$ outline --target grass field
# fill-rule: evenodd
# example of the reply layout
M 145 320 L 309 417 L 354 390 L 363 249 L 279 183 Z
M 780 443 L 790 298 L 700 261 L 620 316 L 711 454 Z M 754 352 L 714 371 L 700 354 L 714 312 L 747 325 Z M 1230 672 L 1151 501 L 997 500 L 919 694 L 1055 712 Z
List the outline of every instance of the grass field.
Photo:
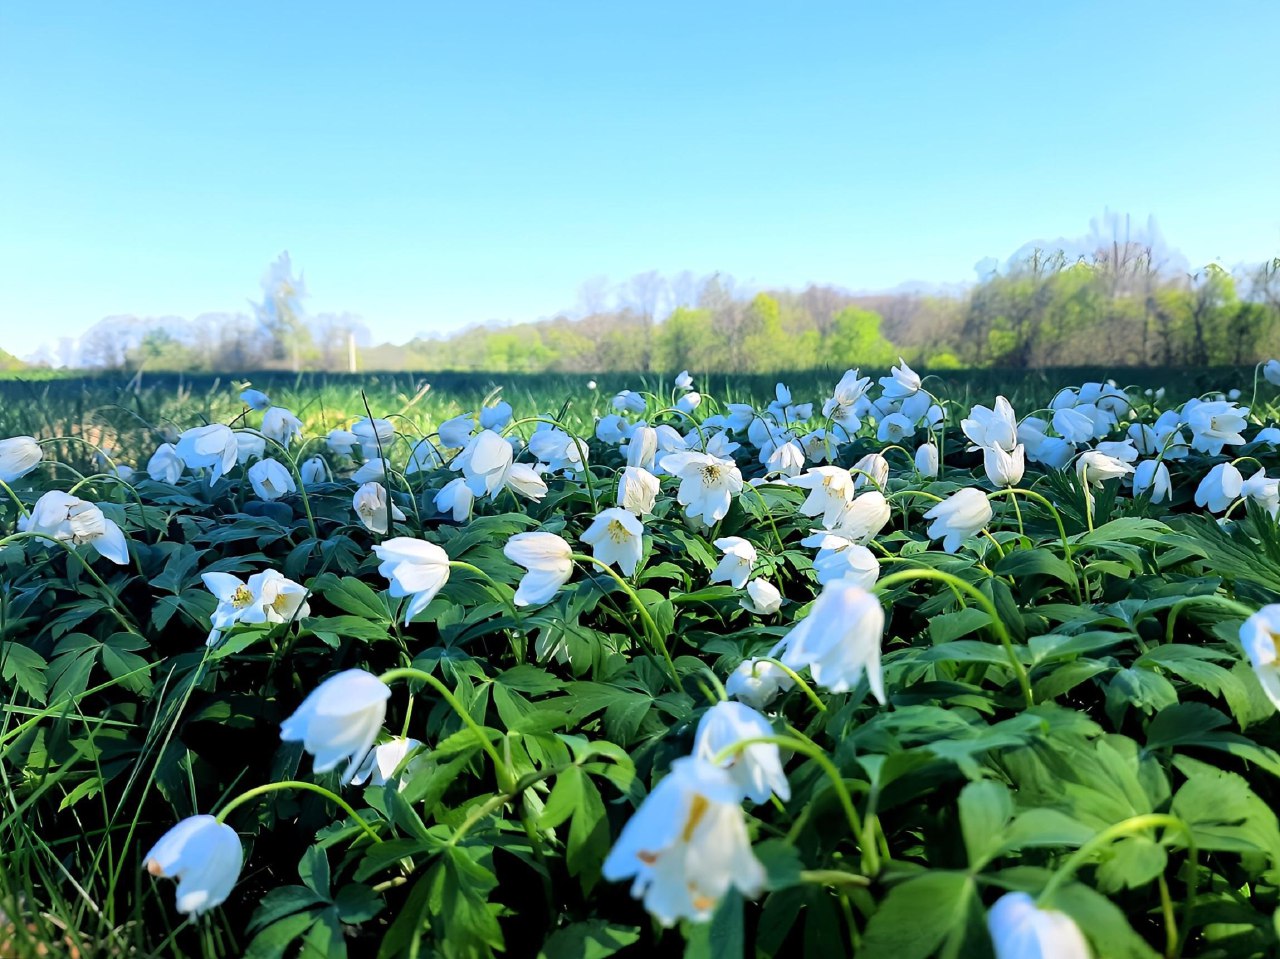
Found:
M 737 957 L 1247 957 L 1279 950 L 1280 788 L 1280 464 L 1276 386 L 1250 369 L 1122 373 L 1109 388 L 1099 371 L 949 372 L 921 379 L 900 368 L 863 379 L 836 369 L 785 378 L 693 377 L 700 401 L 670 378 L 362 375 L 7 379 L 0 384 L 0 956 L 21 956 Z M 270 395 L 270 409 L 248 409 L 238 394 L 246 382 Z

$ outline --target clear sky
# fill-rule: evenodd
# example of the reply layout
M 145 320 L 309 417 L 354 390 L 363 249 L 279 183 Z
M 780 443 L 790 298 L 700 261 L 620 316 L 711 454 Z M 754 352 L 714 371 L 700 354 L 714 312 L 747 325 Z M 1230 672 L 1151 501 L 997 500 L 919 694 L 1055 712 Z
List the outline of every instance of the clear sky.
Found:
M 584 278 L 644 271 L 722 270 L 755 284 L 800 286 L 811 280 L 870 290 L 910 280 L 965 282 L 982 256 L 1006 257 L 1029 239 L 1080 235 L 1103 209 L 1156 216 L 1167 238 L 1194 263 L 1257 261 L 1280 253 L 1280 1 L 1069 2 L 613 3 L 40 2 L 11 0 L 0 7 L 0 346 L 20 354 L 111 314 L 181 314 L 244 309 L 269 261 L 286 248 L 308 279 L 311 312 L 352 310 L 383 340 L 483 321 L 532 319 L 572 305 Z

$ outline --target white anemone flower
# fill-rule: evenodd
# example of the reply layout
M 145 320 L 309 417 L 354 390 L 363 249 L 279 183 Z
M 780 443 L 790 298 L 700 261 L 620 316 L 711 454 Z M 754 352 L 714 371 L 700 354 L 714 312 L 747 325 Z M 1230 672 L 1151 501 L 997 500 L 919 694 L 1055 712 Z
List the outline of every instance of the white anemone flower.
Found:
M 809 669 L 815 683 L 835 694 L 855 689 L 865 673 L 872 695 L 883 705 L 886 701 L 881 668 L 881 645 L 885 620 L 884 613 L 877 597 L 848 580 L 840 579 L 827 584 L 812 605 L 807 616 L 792 628 L 775 647 L 772 656 L 793 670 Z
M 364 458 L 384 457 L 387 449 L 392 443 L 395 437 L 395 425 L 387 419 L 365 417 L 355 422 L 350 429 L 357 438 Z
M 351 457 L 358 442 L 358 437 L 352 432 L 341 429 L 331 429 L 326 436 L 326 445 L 335 455 Z
M 987 919 L 996 959 L 1091 959 L 1092 954 L 1081 931 L 1072 918 L 1061 911 L 1039 908 L 1029 894 L 1018 891 L 1005 894 L 991 907 Z
M 454 521 L 459 523 L 467 521 L 471 516 L 474 500 L 474 495 L 463 477 L 457 477 L 449 482 L 435 494 L 434 502 L 439 512 L 446 513 L 451 513 Z
M 549 472 L 576 474 L 584 468 L 589 455 L 586 445 L 565 431 L 557 428 L 535 430 L 528 442 L 529 450 L 539 461 L 546 464 Z
M 993 512 L 986 494 L 978 488 L 966 488 L 958 491 L 925 513 L 924 518 L 933 521 L 928 530 L 930 539 L 943 539 L 943 549 L 950 554 L 958 550 L 963 540 L 980 532 L 991 522 Z
M 281 739 L 287 742 L 301 741 L 305 750 L 314 756 L 314 773 L 329 772 L 346 759 L 348 765 L 340 775 L 341 782 L 349 782 L 364 761 L 383 726 L 390 689 L 384 682 L 363 669 L 350 669 L 328 677 L 308 695 L 293 714 L 281 724 Z
M 919 445 L 915 452 L 914 460 L 917 471 L 921 477 L 930 479 L 938 477 L 940 467 L 940 455 L 937 445 L 931 441 Z
M 308 488 L 322 483 L 331 482 L 332 474 L 328 464 L 322 456 L 316 454 L 303 462 L 299 468 L 300 477 L 304 487 Z
M 1095 423 L 1086 413 L 1072 407 L 1056 410 L 1052 419 L 1053 427 L 1065 441 L 1077 446 L 1095 439 Z
M 39 463 L 43 456 L 42 448 L 33 436 L 16 436 L 0 440 L 0 482 L 12 483 L 30 473 Z
M 549 602 L 572 575 L 572 548 L 566 540 L 553 533 L 536 531 L 516 534 L 510 537 L 503 549 L 505 557 L 528 570 L 516 589 L 514 600 L 516 606 L 539 605 Z
M 407 517 L 395 503 L 391 502 L 389 511 L 386 489 L 381 483 L 368 482 L 358 488 L 353 497 L 353 508 L 359 520 L 366 528 L 375 533 L 384 534 L 389 531 L 390 525 L 389 519 L 403 522 Z
M 418 752 L 425 744 L 411 737 L 396 737 L 386 742 L 376 745 L 369 753 L 351 780 L 351 785 L 385 786 L 394 776 L 405 760 L 410 759 L 402 774 L 405 778 L 400 785 L 401 791 L 408 786 L 407 778 L 418 771 L 430 768 L 435 764 L 425 752 Z
M 687 451 L 669 454 L 661 459 L 660 464 L 666 472 L 681 479 L 676 498 L 691 518 L 700 518 L 709 526 L 726 516 L 734 496 L 742 490 L 743 484 L 741 473 L 732 461 L 697 452 Z
M 507 471 L 504 482 L 506 488 L 527 499 L 534 501 L 540 501 L 548 492 L 548 486 L 539 474 L 536 468 L 526 463 L 513 463 Z
M 797 477 L 805 467 L 805 454 L 802 445 L 793 439 L 776 446 L 764 461 L 767 475 L 777 475 L 785 477 Z
M 50 490 L 42 495 L 33 506 L 29 514 L 19 517 L 17 527 L 19 532 L 37 533 L 74 546 L 89 545 L 101 556 L 119 565 L 127 565 L 129 560 L 128 545 L 123 532 L 115 522 L 107 518 L 99 507 L 94 504 L 62 491 Z
M 1224 512 L 1241 494 L 1244 483 L 1243 475 L 1232 463 L 1219 463 L 1207 473 L 1198 486 L 1194 496 L 1195 506 L 1206 508 L 1212 513 Z
M 1244 481 L 1241 490 L 1241 495 L 1246 497 L 1253 503 L 1264 510 L 1274 519 L 1280 511 L 1280 479 L 1266 477 L 1265 470 L 1260 468 L 1255 474 Z
M 902 412 L 896 412 L 888 415 L 881 419 L 877 428 L 877 438 L 880 442 L 890 444 L 900 444 L 909 440 L 913 437 L 916 431 L 916 424 Z
M 380 561 L 377 572 L 390 582 L 389 593 L 393 598 L 411 597 L 404 615 L 404 622 L 407 627 L 419 613 L 425 609 L 448 581 L 451 569 L 447 553 L 436 544 L 410 537 L 392 537 L 373 547 L 373 552 Z
M 147 474 L 154 480 L 171 485 L 177 484 L 181 478 L 186 466 L 174 446 L 169 443 L 161 443 L 148 461 L 146 469 Z
M 211 630 L 206 641 L 207 646 L 215 646 L 225 632 L 237 624 L 287 623 L 310 616 L 307 588 L 287 578 L 277 570 L 269 569 L 253 575 L 245 582 L 230 574 L 222 572 L 209 572 L 202 574 L 202 580 L 207 589 L 218 599 L 218 604 L 211 616 Z
M 647 405 L 646 399 L 643 395 L 627 390 L 623 390 L 614 396 L 612 403 L 613 408 L 620 412 L 636 414 L 643 414 Z
M 983 448 L 984 468 L 989 481 L 998 488 L 1015 487 L 1021 480 L 1025 471 L 1025 447 L 1017 444 L 1011 453 L 999 446 L 993 446 Z
M 250 429 L 240 429 L 235 431 L 235 436 L 237 447 L 237 463 L 243 465 L 251 461 L 263 458 L 266 454 L 266 438 L 258 431 Z
M 1005 396 L 998 396 L 992 409 L 979 405 L 973 408 L 968 417 L 961 421 L 961 429 L 972 445 L 971 450 L 995 446 L 1010 453 L 1018 442 L 1018 426 L 1013 408 Z
M 603 443 L 613 446 L 621 445 L 627 439 L 627 424 L 620 414 L 615 413 L 602 416 L 596 423 L 595 432 L 596 437 Z
M 869 484 L 879 490 L 883 491 L 888 481 L 889 475 L 889 465 L 887 460 L 881 453 L 871 453 L 863 456 L 849 469 L 854 478 L 854 489 L 858 490 Z
M 610 507 L 601 511 L 579 538 L 592 547 L 592 554 L 599 561 L 607 565 L 616 563 L 623 573 L 629 576 L 634 574 L 642 555 L 644 526 L 633 513 L 619 507 Z
M 247 469 L 247 476 L 257 496 L 264 501 L 272 501 L 297 490 L 295 481 L 289 470 L 275 459 L 267 458 L 258 461 Z
M 1097 450 L 1083 452 L 1076 462 L 1076 473 L 1084 487 L 1099 487 L 1106 481 L 1123 477 L 1134 472 L 1134 468 L 1126 462 Z
M 421 472 L 428 472 L 444 466 L 444 460 L 440 452 L 429 438 L 423 438 L 416 443 L 411 450 L 405 468 L 405 475 L 411 475 Z
M 921 378 L 900 356 L 899 365 L 891 368 L 890 375 L 879 380 L 882 390 L 882 394 L 885 398 L 896 399 L 904 399 L 917 393 L 921 387 Z
M 866 589 L 870 589 L 879 577 L 881 569 L 879 562 L 871 551 L 851 538 L 834 532 L 818 531 L 803 539 L 802 545 L 819 549 L 812 563 L 821 586 L 837 579 L 846 579 Z
M 235 431 L 222 424 L 211 424 L 189 429 L 181 433 L 175 449 L 189 469 L 210 469 L 209 484 L 213 485 L 223 475 L 236 465 L 239 449 Z
M 870 542 L 888 523 L 891 517 L 891 509 L 885 496 L 879 490 L 869 490 L 858 495 L 838 517 L 831 527 L 831 532 L 837 533 L 863 545 Z
M 440 441 L 446 448 L 455 449 L 465 447 L 471 439 L 477 423 L 471 414 L 461 414 L 445 421 L 440 424 L 437 431 Z
M 1158 505 L 1168 499 L 1172 490 L 1171 476 L 1166 464 L 1153 458 L 1138 463 L 1133 474 L 1133 492 L 1136 497 L 1150 492 L 1151 502 Z
M 743 661 L 726 680 L 725 687 L 726 693 L 758 710 L 766 708 L 779 694 L 792 688 L 794 683 L 789 674 L 776 664 L 766 660 L 751 658 Z
M 741 702 L 724 701 L 711 706 L 703 715 L 698 723 L 691 755 L 715 763 L 720 755 L 740 743 L 774 736 L 775 732 L 767 718 L 755 709 Z M 775 743 L 756 743 L 746 745 L 717 763 L 727 771 L 739 787 L 741 798 L 756 804 L 767 802 L 772 794 L 784 802 L 790 799 L 789 783 L 783 770 L 779 748 Z
M 616 499 L 618 505 L 638 516 L 648 515 L 653 512 L 660 487 L 660 480 L 647 470 L 640 467 L 626 466 L 620 474 Z
M 717 538 L 712 545 L 723 551 L 724 555 L 710 577 L 710 583 L 727 582 L 736 589 L 743 589 L 758 558 L 756 549 L 751 543 L 739 536 Z
M 688 370 L 686 369 L 676 376 L 674 380 L 674 386 L 678 389 L 684 391 L 688 391 L 693 389 L 693 380 Z
M 452 469 L 462 472 L 472 493 L 477 497 L 488 495 L 494 500 L 504 487 L 508 472 L 513 464 L 513 451 L 511 445 L 494 431 L 484 430 L 472 437 L 463 450 L 452 462 Z
M 1263 366 L 1262 371 L 1263 375 L 1267 382 L 1274 386 L 1280 386 L 1280 360 L 1274 359 L 1269 359 Z
M 215 908 L 227 899 L 235 885 L 243 865 L 243 850 L 237 832 L 211 815 L 196 815 L 181 820 L 168 830 L 143 857 L 144 868 L 152 877 L 177 878 L 176 907 L 179 912 L 195 917 Z
M 798 511 L 805 516 L 821 516 L 823 525 L 831 526 L 854 500 L 855 483 L 850 471 L 837 466 L 810 467 L 804 474 L 791 480 L 790 485 L 810 491 Z
M 700 393 L 691 390 L 677 399 L 675 406 L 676 409 L 686 414 L 690 414 L 701 405 L 702 397 Z
M 751 613 L 762 616 L 771 615 L 779 611 L 782 604 L 782 596 L 778 589 L 766 580 L 758 577 L 746 583 L 745 591 L 746 595 L 739 600 L 741 607 Z
M 513 418 L 513 409 L 510 403 L 501 400 L 493 405 L 484 407 L 479 412 L 479 422 L 482 429 L 501 430 L 511 423 Z
M 252 410 L 256 412 L 261 412 L 266 410 L 272 405 L 269 397 L 265 392 L 250 388 L 243 390 L 240 394 L 240 398 L 242 402 Z
M 301 421 L 294 413 L 287 409 L 273 406 L 267 409 L 264 413 L 260 431 L 266 438 L 273 440 L 288 449 L 293 440 L 301 437 L 303 425 Z
M 1275 707 L 1280 711 L 1280 657 L 1277 652 L 1277 638 L 1280 634 L 1280 605 L 1274 604 L 1262 607 L 1242 624 L 1239 634 L 1242 646 L 1264 691 Z
M 1249 410 L 1238 408 L 1235 403 L 1223 400 L 1197 403 L 1187 414 L 1187 424 L 1192 432 L 1191 448 L 1212 456 L 1220 455 L 1225 445 L 1241 445 L 1245 442 L 1242 432 L 1246 427 Z
M 729 772 L 703 759 L 687 756 L 674 762 L 669 773 L 654 788 L 625 826 L 602 867 L 603 878 L 613 881 L 634 877 L 631 894 L 644 900 L 646 909 L 666 927 L 683 918 L 699 922 L 708 920 L 731 886 L 750 899 L 763 892 L 766 876 L 764 868 L 752 851 L 739 798 L 741 790 Z

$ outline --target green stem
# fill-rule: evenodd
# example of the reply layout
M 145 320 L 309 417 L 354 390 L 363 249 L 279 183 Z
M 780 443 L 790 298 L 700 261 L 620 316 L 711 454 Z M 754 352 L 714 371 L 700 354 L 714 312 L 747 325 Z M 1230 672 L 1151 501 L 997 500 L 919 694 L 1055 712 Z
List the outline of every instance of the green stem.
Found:
M 70 544 L 49 534 L 36 531 L 14 533 L 0 539 L 0 548 L 14 541 L 30 539 L 40 539 L 57 545 L 62 548 L 70 555 L 76 558 L 88 574 L 105 593 L 108 601 L 108 607 L 126 630 L 136 636 L 142 637 L 141 632 L 127 620 L 116 604 L 116 595 L 92 567 L 90 563 Z
M 826 712 L 827 708 L 809 684 L 792 669 L 778 659 L 771 657 L 758 657 L 756 662 L 766 662 L 774 665 L 780 669 L 802 690 L 817 709 L 821 712 Z
M 482 728 L 445 685 L 433 675 L 423 670 L 412 667 L 398 667 L 383 673 L 379 678 L 385 685 L 397 679 L 414 679 L 424 682 L 434 688 L 474 734 L 494 765 L 499 784 L 503 791 L 510 791 L 511 775 L 510 771 L 502 760 L 491 741 Z
M 677 689 L 680 689 L 680 678 L 669 652 L 665 640 L 652 617 L 634 589 L 609 565 L 589 555 L 578 553 L 571 553 L 571 559 L 581 562 L 594 564 L 612 577 L 629 597 L 640 615 L 652 643 L 662 655 Z
M 217 823 L 224 823 L 230 814 L 238 807 L 261 795 L 284 789 L 296 789 L 313 792 L 326 798 L 344 810 L 375 843 L 382 843 L 382 839 L 362 817 L 342 798 L 326 788 L 310 782 L 290 780 L 287 780 L 253 787 L 232 800 L 216 814 Z
M 1039 493 L 1028 489 L 1015 487 L 995 491 L 986 495 L 989 500 L 999 496 L 1008 496 L 1016 502 L 1016 497 L 1020 495 L 1038 502 L 1046 508 L 1052 516 L 1058 529 L 1063 548 L 1065 560 L 1072 571 L 1074 590 L 1078 604 L 1083 602 L 1079 577 L 1076 567 L 1078 563 L 1074 562 L 1071 548 L 1060 513 L 1056 508 L 1046 497 Z M 1022 523 L 1021 514 L 1019 510 L 1019 519 L 1020 529 Z
M 280 451 L 295 481 L 298 493 L 301 499 L 313 539 L 319 539 L 318 530 L 311 506 L 309 496 L 301 476 L 300 470 L 294 458 L 284 446 L 273 439 L 265 436 L 256 430 L 239 430 L 235 432 L 247 432 L 262 436 L 264 440 Z M 388 528 L 392 525 L 392 504 L 388 490 L 387 493 Z
M 1005 649 L 1011 668 L 1017 679 L 1027 707 L 1035 705 L 1028 673 L 1017 654 L 1010 635 L 991 600 L 973 585 L 949 573 L 933 569 L 913 569 L 889 574 L 877 582 L 873 588 L 874 593 L 883 594 L 899 583 L 921 580 L 932 580 L 946 583 L 970 595 L 988 614 L 993 629 Z
M 1177 602 L 1171 607 L 1166 626 L 1165 640 L 1166 644 L 1172 644 L 1175 624 L 1179 612 L 1188 606 L 1198 604 L 1207 604 L 1223 606 L 1241 614 L 1246 618 L 1254 614 L 1255 610 L 1227 597 L 1216 594 L 1205 594 L 1187 597 Z
M 765 516 L 769 521 L 780 553 L 785 551 L 785 547 L 774 518 L 765 501 L 761 492 L 756 486 L 749 484 L 744 484 L 744 489 L 750 489 L 758 499 L 761 509 Z
M 588 464 L 588 449 L 585 442 L 580 438 L 576 432 L 571 430 L 558 420 L 535 416 L 522 418 L 514 421 L 505 428 L 501 435 L 505 436 L 518 426 L 528 423 L 544 423 L 555 427 L 563 431 L 573 440 L 578 451 L 582 469 L 585 478 L 593 513 L 599 513 L 598 502 L 594 486 L 593 475 Z

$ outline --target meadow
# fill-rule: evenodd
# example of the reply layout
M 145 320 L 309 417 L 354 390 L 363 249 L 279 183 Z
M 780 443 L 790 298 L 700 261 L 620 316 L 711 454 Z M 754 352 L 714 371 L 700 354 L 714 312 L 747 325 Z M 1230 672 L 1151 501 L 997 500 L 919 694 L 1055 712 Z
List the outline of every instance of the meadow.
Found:
M 1280 665 L 1280 363 L 1255 369 L 956 371 L 921 376 L 904 364 L 889 370 L 750 376 L 386 374 L 106 375 L 0 379 L 0 956 L 738 957 L 1250 957 L 1280 950 Z

